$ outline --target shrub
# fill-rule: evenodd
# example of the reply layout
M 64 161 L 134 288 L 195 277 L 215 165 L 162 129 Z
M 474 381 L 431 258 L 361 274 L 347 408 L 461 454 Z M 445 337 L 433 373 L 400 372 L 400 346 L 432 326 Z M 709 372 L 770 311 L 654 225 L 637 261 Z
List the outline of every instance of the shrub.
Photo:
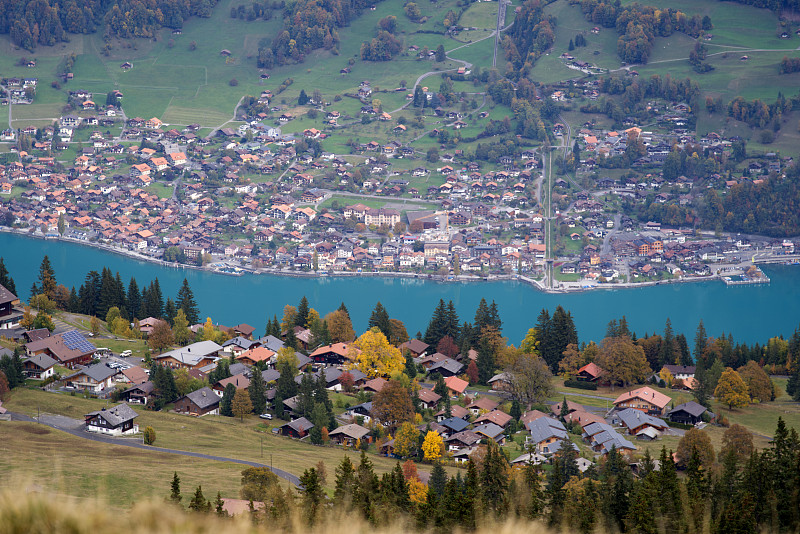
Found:
M 237 79 L 234 78 L 229 81 L 229 85 L 233 87 L 238 86 L 238 82 L 239 83 Z
M 144 445 L 153 445 L 156 439 L 156 435 L 155 431 L 151 426 L 147 426 L 144 431 Z

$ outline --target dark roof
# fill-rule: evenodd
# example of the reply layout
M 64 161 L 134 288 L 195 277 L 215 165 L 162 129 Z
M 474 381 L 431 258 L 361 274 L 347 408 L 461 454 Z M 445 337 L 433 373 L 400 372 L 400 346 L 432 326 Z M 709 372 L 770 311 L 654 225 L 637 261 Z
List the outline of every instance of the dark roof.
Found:
M 44 354 L 40 354 L 31 357 L 24 361 L 32 363 L 38 367 L 45 370 L 50 368 L 57 364 L 57 361 Z
M 432 372 L 443 369 L 453 374 L 458 374 L 462 370 L 464 366 L 460 363 L 452 359 L 448 358 L 438 362 L 433 365 L 429 368 L 429 373 Z
M 200 389 L 190 393 L 184 397 L 187 398 L 193 403 L 201 409 L 205 409 L 219 403 L 219 397 L 208 387 L 204 387 Z
M 127 404 L 123 403 L 107 410 L 105 408 L 99 411 L 92 412 L 86 415 L 86 417 L 92 417 L 99 416 L 108 422 L 112 427 L 116 427 L 128 421 L 132 420 L 139 415 Z
M 298 432 L 302 432 L 307 431 L 314 427 L 314 424 L 309 421 L 304 417 L 300 417 L 281 426 L 280 428 L 289 427 Z
M 12 293 L 6 288 L 0 284 L 0 304 L 5 304 L 10 303 L 17 300 L 17 296 Z
M 411 339 L 402 345 L 406 347 L 410 350 L 419 354 L 426 351 L 430 346 L 421 341 L 417 339 Z
M 280 377 L 280 373 L 276 370 L 272 369 L 269 369 L 262 371 L 262 378 L 266 384 L 270 382 L 275 381 Z
M 481 436 L 474 432 L 470 430 L 466 430 L 454 434 L 444 441 L 450 442 L 455 441 L 459 441 L 463 443 L 468 446 L 472 445 L 479 442 L 481 440 Z
M 103 381 L 112 376 L 116 375 L 120 371 L 110 368 L 104 364 L 98 364 L 86 367 L 67 377 L 67 379 L 83 374 L 92 379 L 98 382 Z
M 671 414 L 683 411 L 691 415 L 696 417 L 700 417 L 707 409 L 695 401 L 690 401 L 685 403 L 678 405 L 668 412 L 668 414 Z
M 155 387 L 151 380 L 140 384 L 134 385 L 123 392 L 126 393 L 138 390 L 145 394 L 149 394 L 154 393 Z
M 469 426 L 469 423 L 462 419 L 457 417 L 451 417 L 440 422 L 441 425 L 452 430 L 456 432 L 461 432 Z

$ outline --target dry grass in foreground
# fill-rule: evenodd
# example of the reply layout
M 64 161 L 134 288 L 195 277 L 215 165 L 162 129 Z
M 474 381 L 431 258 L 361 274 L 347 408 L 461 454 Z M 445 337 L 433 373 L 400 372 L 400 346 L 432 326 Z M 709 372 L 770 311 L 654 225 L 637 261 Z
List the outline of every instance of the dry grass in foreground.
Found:
M 245 534 L 268 531 L 279 532 L 274 525 L 254 525 L 247 515 L 231 518 L 221 518 L 214 515 L 188 512 L 159 500 L 148 500 L 137 503 L 128 511 L 121 513 L 113 511 L 102 499 L 79 500 L 61 495 L 33 492 L 20 494 L 9 488 L 27 486 L 23 484 L 14 484 L 5 487 L 0 493 L 0 534 L 96 534 L 126 532 L 154 534 L 186 533 L 199 534 Z M 376 527 L 357 517 L 344 517 L 310 527 L 298 518 L 291 527 L 283 532 L 290 534 L 391 534 L 405 534 L 413 530 L 402 522 L 389 526 Z M 546 534 L 552 532 L 539 523 L 515 520 L 510 520 L 499 524 L 484 525 L 477 530 L 476 534 L 518 534 L 522 532 L 533 534 Z

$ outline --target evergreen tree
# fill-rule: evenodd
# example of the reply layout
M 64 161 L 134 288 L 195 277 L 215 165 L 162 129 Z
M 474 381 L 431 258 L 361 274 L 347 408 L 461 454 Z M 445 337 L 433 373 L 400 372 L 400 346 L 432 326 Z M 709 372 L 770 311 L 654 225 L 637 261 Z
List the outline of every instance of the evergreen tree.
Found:
M 253 413 L 259 415 L 264 413 L 266 409 L 266 387 L 260 370 L 256 369 L 253 369 L 248 391 L 253 409 Z
M 217 516 L 222 517 L 228 517 L 228 513 L 224 509 L 224 501 L 222 500 L 221 493 L 218 491 L 216 498 L 214 502 L 214 509 Z
M 355 469 L 349 457 L 346 454 L 339 465 L 335 470 L 336 477 L 333 497 L 334 505 L 348 509 L 352 502 L 353 494 L 352 494 L 355 483 Z
M 368 521 L 374 521 L 375 517 L 375 513 L 374 506 L 379 487 L 378 479 L 374 472 L 372 463 L 362 450 L 359 464 L 356 470 L 355 477 L 355 482 L 352 497 L 355 508 L 361 512 L 364 518 Z
M 659 352 L 659 360 L 662 366 L 675 364 L 679 361 L 676 357 L 676 342 L 670 319 L 667 318 Z
M 430 346 L 436 346 L 444 335 L 446 335 L 447 311 L 444 301 L 441 299 L 435 309 L 427 327 L 423 341 Z
M 563 489 L 565 482 L 563 479 L 563 471 L 560 465 L 560 457 L 554 456 L 552 463 L 553 467 L 548 476 L 546 493 L 549 510 L 548 524 L 551 526 L 561 525 L 563 521 L 563 515 L 565 500 L 565 492 Z
M 147 293 L 143 300 L 146 308 L 146 313 L 148 317 L 161 318 L 164 316 L 164 302 L 158 278 L 152 281 L 147 289 Z
M 386 337 L 387 339 L 391 339 L 391 324 L 388 312 L 383 306 L 380 301 L 378 301 L 370 317 L 368 325 L 369 328 L 377 327 Z
M 302 328 L 307 328 L 308 317 L 310 309 L 308 300 L 305 295 L 300 300 L 295 317 L 295 326 L 298 326 Z
M 507 497 L 509 472 L 509 468 L 507 460 L 505 456 L 500 450 L 498 444 L 493 440 L 488 440 L 486 453 L 480 475 L 481 488 L 483 505 L 485 509 L 490 510 L 497 514 L 501 514 L 506 511 L 508 504 Z
M 168 297 L 165 304 L 164 311 L 164 317 L 170 325 L 174 324 L 174 320 L 177 313 L 177 308 L 174 301 L 169 297 Z
M 80 308 L 80 301 L 78 297 L 78 294 L 76 290 L 74 284 L 71 288 L 70 294 L 67 306 L 67 311 L 74 313 L 78 313 Z
M 314 524 L 319 514 L 320 508 L 323 504 L 325 497 L 325 493 L 316 468 L 312 468 L 305 470 L 299 480 L 300 484 L 300 490 L 303 496 L 303 507 L 307 516 L 307 520 L 311 526 Z
M 96 312 L 99 317 L 106 317 L 109 309 L 115 306 L 119 307 L 119 304 L 116 302 L 117 298 L 114 278 L 109 268 L 103 266 L 100 279 L 100 288 Z
M 100 274 L 96 271 L 92 270 L 87 273 L 84 283 L 80 288 L 78 294 L 80 313 L 91 316 L 97 316 L 97 310 L 101 284 Z
M 348 310 L 343 301 L 337 309 L 337 311 L 342 311 L 347 315 L 348 319 L 350 319 L 350 315 Z
M 180 488 L 180 478 L 175 471 L 171 484 L 171 491 L 169 499 L 172 503 L 179 504 L 182 499 Z
M 417 373 L 416 365 L 410 352 L 411 351 L 406 351 L 405 356 L 405 365 L 404 372 L 410 379 L 414 379 L 416 377 Z
M 693 353 L 695 361 L 699 363 L 707 346 L 708 339 L 702 318 L 699 322 L 696 332 L 694 340 L 695 345 L 694 348 L 694 353 Z
M 183 310 L 190 325 L 196 324 L 200 321 L 198 307 L 192 291 L 186 278 L 184 278 L 182 285 L 178 292 L 176 303 L 177 307 Z
M 677 472 L 675 464 L 672 460 L 672 454 L 667 452 L 665 447 L 662 447 L 660 458 L 660 468 L 657 474 L 657 480 L 659 491 L 659 505 L 661 518 L 665 521 L 668 531 L 673 532 L 681 531 L 684 520 L 679 482 L 678 483 Z
M 57 284 L 55 273 L 48 256 L 45 255 L 40 266 L 38 278 L 40 284 L 38 287 L 40 292 L 46 295 L 50 298 L 53 298 Z
M 135 278 L 132 277 L 129 282 L 127 291 L 126 302 L 126 306 L 132 319 L 135 318 L 146 318 L 141 315 L 140 311 L 142 307 L 142 302 L 141 293 Z
M 228 417 L 233 417 L 232 405 L 233 399 L 236 393 L 236 388 L 234 384 L 230 383 L 225 386 L 222 398 L 220 402 L 220 415 Z
M 202 490 L 201 486 L 198 486 L 188 506 L 189 509 L 198 512 L 209 512 L 211 508 L 211 502 L 207 501 L 204 496 Z
M 2 257 L 0 257 L 0 284 L 13 294 L 17 296 L 16 287 L 14 281 L 10 274 L 5 265 Z
M 483 385 L 487 385 L 489 380 L 493 377 L 495 369 L 495 356 L 491 348 L 485 340 L 482 340 L 479 346 L 477 359 L 476 363 L 478 368 L 479 378 L 479 383 Z
M 430 491 L 434 492 L 438 496 L 443 496 L 448 479 L 448 477 L 441 463 L 437 461 L 432 468 L 428 486 Z

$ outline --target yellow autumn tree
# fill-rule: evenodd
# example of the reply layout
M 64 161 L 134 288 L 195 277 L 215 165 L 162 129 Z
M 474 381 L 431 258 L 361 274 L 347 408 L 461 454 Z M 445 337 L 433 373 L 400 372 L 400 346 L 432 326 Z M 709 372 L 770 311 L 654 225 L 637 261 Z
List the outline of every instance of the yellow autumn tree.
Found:
M 378 328 L 374 327 L 360 336 L 350 348 L 352 359 L 356 361 L 356 367 L 370 378 L 381 377 L 388 377 L 397 371 L 402 371 L 406 362 L 399 349 L 391 345 L 386 337 Z M 357 348 L 360 352 L 355 351 L 353 347 Z
M 401 457 L 406 457 L 410 455 L 416 446 L 419 434 L 419 432 L 413 423 L 409 422 L 404 422 L 396 432 L 394 440 L 394 450 L 397 455 Z
M 432 461 L 441 458 L 444 445 L 443 439 L 438 432 L 431 430 L 427 432 L 422 445 L 422 448 L 425 460 Z
M 747 385 L 741 377 L 739 373 L 728 366 L 721 375 L 718 381 L 717 386 L 714 392 L 714 396 L 722 403 L 728 405 L 730 410 L 734 407 L 744 407 L 748 405 L 750 400 Z
M 427 502 L 428 486 L 417 479 L 412 479 L 408 481 L 408 485 L 409 497 L 412 502 L 418 504 L 423 504 Z

